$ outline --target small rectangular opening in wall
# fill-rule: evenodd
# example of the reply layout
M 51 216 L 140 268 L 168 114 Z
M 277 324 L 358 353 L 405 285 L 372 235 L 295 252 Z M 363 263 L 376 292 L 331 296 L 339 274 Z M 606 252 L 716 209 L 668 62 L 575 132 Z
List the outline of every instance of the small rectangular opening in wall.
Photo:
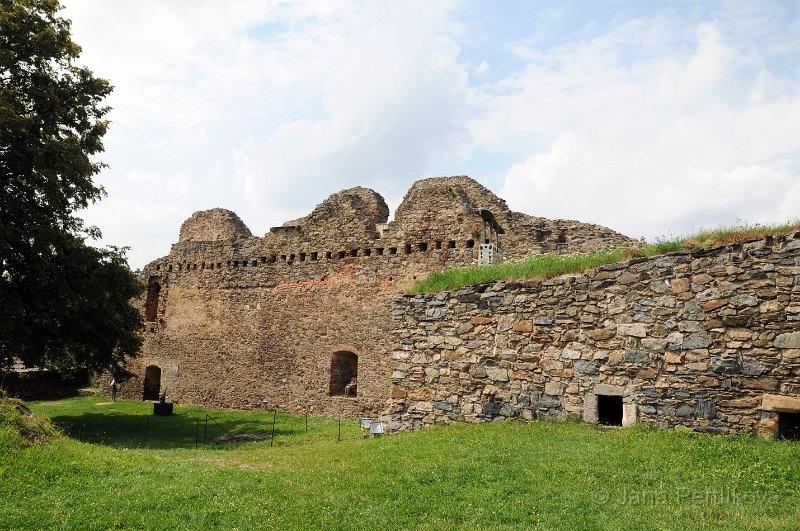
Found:
M 392 255 L 396 255 L 397 253 L 397 248 L 395 247 L 390 247 L 389 250 L 389 254 Z
M 156 268 L 157 271 L 160 271 L 160 265 L 157 265 Z
M 233 265 L 234 268 L 238 267 L 238 261 L 236 260 L 234 260 L 232 265 Z
M 306 260 L 306 253 L 300 253 L 300 260 L 301 262 L 305 262 Z
M 182 271 L 183 264 L 178 264 L 178 271 Z
M 384 248 L 376 248 L 376 254 L 380 256 L 382 256 L 384 253 Z
M 193 264 L 192 266 L 192 270 L 197 270 L 197 264 Z
M 428 249 L 428 245 L 426 242 L 422 242 L 418 244 L 418 248 L 420 252 L 426 252 Z
M 287 256 L 285 255 L 281 255 L 280 257 L 280 261 L 282 262 L 286 262 L 287 260 Z
M 356 249 L 352 249 L 349 254 L 350 254 L 350 257 L 357 257 L 358 255 L 358 250 Z
M 295 258 L 295 254 L 293 253 L 289 255 L 289 260 L 290 262 L 294 262 Z
M 242 260 L 241 263 L 242 267 L 247 267 L 248 262 L 245 258 L 245 260 Z
M 201 270 L 204 270 L 205 268 L 205 263 L 201 263 Z
M 613 426 L 622 426 L 623 412 L 623 397 L 619 396 L 597 395 L 598 419 L 598 423 Z
M 316 252 L 312 252 L 310 255 L 310 260 L 313 261 L 317 261 L 318 259 L 318 253 Z
M 456 249 L 456 241 L 454 240 L 452 240 L 448 242 L 448 248 L 454 249 L 455 247 Z
M 338 256 L 339 259 L 341 259 L 345 258 L 346 254 L 346 252 L 344 251 L 339 251 L 337 256 Z
M 326 251 L 325 255 L 328 260 L 332 259 L 332 252 L 328 251 Z
M 277 259 L 277 255 L 273 255 L 275 254 L 271 255 L 270 254 L 269 260 L 268 258 L 269 263 L 276 263 Z
M 216 265 L 217 269 L 221 269 L 222 267 L 222 262 L 218 262 Z
M 412 245 L 410 244 L 406 244 L 404 250 L 406 255 L 407 254 L 411 254 L 412 252 Z
M 363 251 L 363 255 L 366 256 L 371 256 L 371 249 L 369 248 L 365 248 Z
M 438 249 L 442 249 L 442 241 L 438 240 L 435 243 L 435 249 L 440 250 Z
M 792 413 L 788 412 L 778 412 L 778 438 L 791 440 L 800 441 L 800 413 L 796 412 Z
M 254 268 L 255 267 L 258 265 L 258 261 L 254 259 L 251 264 Z
M 261 257 L 260 260 L 262 264 L 266 263 L 267 261 L 267 257 Z
M 466 248 L 473 248 L 475 243 L 474 240 L 470 239 L 471 240 L 467 240 L 466 244 Z

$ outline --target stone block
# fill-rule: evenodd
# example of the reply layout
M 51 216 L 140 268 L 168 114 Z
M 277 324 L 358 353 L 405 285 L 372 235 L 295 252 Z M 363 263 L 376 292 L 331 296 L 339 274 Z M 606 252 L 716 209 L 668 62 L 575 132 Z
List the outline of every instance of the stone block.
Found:
M 670 287 L 673 293 L 680 293 L 684 292 L 689 291 L 690 287 L 690 283 L 688 279 L 684 278 L 676 278 L 670 283 Z
M 791 396 L 771 394 L 765 394 L 762 399 L 761 405 L 761 409 L 765 411 L 782 412 L 796 413 L 800 412 L 800 397 L 796 396 Z
M 638 323 L 634 324 L 617 324 L 617 332 L 619 335 L 635 337 L 643 338 L 647 336 L 647 329 L 645 324 Z
M 497 381 L 505 382 L 509 380 L 508 370 L 504 368 L 498 367 L 487 367 L 486 370 L 487 375 L 490 380 Z
M 544 391 L 545 395 L 561 396 L 564 392 L 565 386 L 563 383 L 550 381 L 545 384 Z
M 492 318 L 481 316 L 475 316 L 470 319 L 470 323 L 473 325 L 486 325 L 490 324 L 494 322 Z
M 528 321 L 517 321 L 512 326 L 512 331 L 525 333 L 526 332 L 532 332 L 534 328 L 532 322 Z
M 778 335 L 774 342 L 774 346 L 778 348 L 785 349 L 800 349 L 800 332 L 792 332 Z

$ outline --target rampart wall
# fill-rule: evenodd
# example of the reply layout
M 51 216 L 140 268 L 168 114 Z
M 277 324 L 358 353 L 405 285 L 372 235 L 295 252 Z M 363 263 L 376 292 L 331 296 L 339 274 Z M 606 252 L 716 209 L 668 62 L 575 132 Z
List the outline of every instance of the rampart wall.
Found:
M 800 232 L 791 235 L 705 250 L 695 250 L 601 267 L 583 274 L 521 282 L 501 282 L 428 295 L 396 297 L 392 306 L 391 399 L 388 415 L 391 429 L 412 429 L 442 421 L 488 421 L 507 418 L 580 418 L 593 423 L 614 412 L 623 425 L 650 420 L 664 427 L 685 427 L 712 433 L 747 433 L 775 437 L 785 419 L 796 424 L 800 408 Z

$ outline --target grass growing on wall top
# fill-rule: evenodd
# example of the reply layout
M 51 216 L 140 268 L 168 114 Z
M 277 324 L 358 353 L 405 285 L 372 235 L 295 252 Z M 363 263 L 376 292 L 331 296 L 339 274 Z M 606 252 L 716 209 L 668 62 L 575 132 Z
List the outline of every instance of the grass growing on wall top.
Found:
M 664 239 L 638 248 L 622 249 L 617 251 L 571 255 L 557 255 L 547 254 L 533 256 L 520 261 L 502 263 L 479 267 L 458 267 L 430 273 L 426 278 L 411 288 L 408 293 L 413 294 L 428 293 L 505 280 L 541 278 L 551 278 L 570 273 L 579 273 L 589 269 L 638 257 L 650 257 L 677 251 L 711 247 L 755 240 L 768 236 L 800 231 L 800 222 L 795 221 L 790 223 L 771 225 L 749 225 L 703 230 L 680 237 Z
M 167 446 L 134 448 L 127 442 L 148 403 L 118 402 L 114 413 L 95 399 L 72 399 L 31 405 L 37 414 L 49 414 L 58 426 L 84 426 L 86 430 L 31 447 L 0 438 L 0 529 L 426 529 L 433 530 L 466 529 L 795 529 L 800 517 L 800 443 L 693 434 L 686 431 L 661 431 L 642 425 L 629 429 L 611 429 L 578 423 L 555 422 L 460 424 L 368 440 L 361 439 L 356 421 L 343 427 L 343 441 L 336 443 L 335 421 L 320 419 L 314 435 L 303 438 L 303 417 L 278 414 L 285 431 L 274 448 L 268 442 L 194 449 L 194 433 Z M 245 430 L 269 431 L 272 412 L 234 412 L 180 408 L 189 419 L 210 413 L 228 425 L 250 423 Z M 181 432 L 187 418 L 161 418 Z M 105 419 L 91 426 L 83 422 L 95 414 Z

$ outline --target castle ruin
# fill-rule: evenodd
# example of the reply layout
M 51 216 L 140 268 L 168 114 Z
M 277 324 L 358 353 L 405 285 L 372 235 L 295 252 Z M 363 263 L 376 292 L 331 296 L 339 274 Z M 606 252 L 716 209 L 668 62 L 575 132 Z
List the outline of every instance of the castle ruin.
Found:
M 263 237 L 254 236 L 234 212 L 219 209 L 197 212 L 181 225 L 179 240 L 167 255 L 148 264 L 142 272 L 148 288 L 142 303 L 146 329 L 142 355 L 129 363 L 135 377 L 121 386 L 122 397 L 153 400 L 165 389 L 171 400 L 198 405 L 245 409 L 271 407 L 329 415 L 375 415 L 383 411 L 392 394 L 391 355 L 392 300 L 433 270 L 476 264 L 483 254 L 484 260 L 517 259 L 536 253 L 597 251 L 635 245 L 635 241 L 604 227 L 571 221 L 538 218 L 511 211 L 503 200 L 472 179 L 462 176 L 420 180 L 408 191 L 390 223 L 388 207 L 380 194 L 360 186 L 332 194 L 307 216 L 270 229 Z

